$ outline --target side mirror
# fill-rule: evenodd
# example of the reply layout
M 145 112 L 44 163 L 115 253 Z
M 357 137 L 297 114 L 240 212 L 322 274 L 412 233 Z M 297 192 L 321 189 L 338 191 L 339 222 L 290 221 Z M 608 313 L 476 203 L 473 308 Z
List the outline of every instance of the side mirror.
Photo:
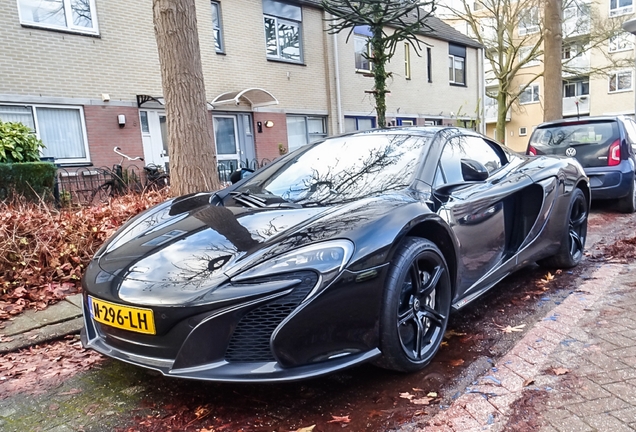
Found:
M 233 184 L 247 177 L 252 174 L 254 170 L 246 168 L 242 168 L 233 172 L 230 176 L 230 182 Z
M 461 159 L 461 167 L 462 175 L 465 181 L 484 181 L 489 177 L 489 173 L 487 169 L 481 162 L 471 159 Z

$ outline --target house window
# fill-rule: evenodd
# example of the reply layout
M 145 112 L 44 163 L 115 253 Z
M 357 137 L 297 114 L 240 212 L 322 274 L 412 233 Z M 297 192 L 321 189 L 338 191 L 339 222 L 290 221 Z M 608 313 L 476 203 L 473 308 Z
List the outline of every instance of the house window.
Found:
M 98 29 L 95 11 L 95 0 L 18 0 L 20 20 L 22 24 L 46 28 L 71 31 L 81 33 L 98 34 Z
M 368 130 L 374 128 L 376 124 L 376 121 L 375 117 L 364 117 L 358 116 L 356 117 L 350 116 L 345 118 L 345 132 L 351 132 Z
M 520 127 L 519 130 L 519 136 L 526 136 L 527 134 L 527 128 L 525 127 Z
M 410 44 L 407 42 L 405 42 L 404 47 L 405 67 L 405 78 L 410 80 L 411 78 L 411 72 L 410 51 Z
M 585 95 L 589 95 L 589 81 L 585 81 L 565 82 L 563 84 L 563 97 L 565 98 L 581 96 Z
M 7 122 L 20 122 L 31 128 L 42 141 L 46 147 L 42 150 L 42 156 L 55 158 L 56 163 L 73 163 L 89 161 L 88 150 L 83 111 L 81 107 L 35 106 L 22 106 L 0 105 L 0 120 Z
M 299 63 L 303 62 L 302 43 L 302 11 L 301 7 L 274 0 L 263 0 L 264 23 L 266 43 L 266 52 L 267 58 Z
M 217 53 L 223 53 L 224 49 L 221 17 L 220 8 L 220 4 L 215 1 L 211 1 L 212 19 L 213 29 L 214 35 L 214 39 L 215 49 Z
M 292 151 L 306 144 L 325 138 L 327 134 L 326 129 L 326 118 L 324 117 L 289 115 L 287 117 L 288 146 L 288 150 Z
M 609 52 L 617 52 L 621 51 L 630 50 L 634 48 L 633 39 L 632 35 L 624 32 L 614 36 L 610 37 L 609 42 Z
M 458 45 L 449 44 L 449 82 L 453 84 L 466 85 L 465 57 L 466 59 L 466 48 Z
M 529 104 L 539 102 L 539 84 L 533 84 L 525 88 L 519 97 L 519 104 Z
M 519 23 L 518 32 L 519 36 L 535 33 L 539 31 L 539 9 L 536 7 L 532 7 L 522 12 Z
M 370 60 L 372 54 L 369 39 L 373 34 L 368 26 L 354 26 L 354 36 L 355 66 L 356 71 L 369 72 L 372 70 L 372 63 Z
M 610 0 L 610 11 L 609 13 L 610 17 L 622 15 L 630 13 L 633 11 L 633 0 Z
M 427 57 L 427 78 L 429 83 L 432 83 L 432 52 L 431 48 L 427 47 L 426 49 Z
M 609 76 L 609 93 L 615 92 L 628 91 L 632 89 L 632 71 L 623 71 L 614 73 Z
M 528 59 L 532 52 L 533 47 L 519 47 L 519 63 L 522 63 L 521 67 L 531 67 L 539 65 L 541 63 L 539 58 L 536 55 L 534 58 Z

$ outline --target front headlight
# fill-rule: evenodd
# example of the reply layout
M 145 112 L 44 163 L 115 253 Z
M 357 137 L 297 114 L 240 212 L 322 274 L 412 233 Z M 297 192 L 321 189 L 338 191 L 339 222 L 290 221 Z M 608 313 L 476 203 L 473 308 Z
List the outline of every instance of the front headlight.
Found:
M 240 274 L 232 279 L 232 281 L 243 281 L 243 280 L 300 270 L 314 270 L 325 276 L 333 276 L 343 270 L 354 252 L 354 246 L 352 242 L 347 240 L 333 240 L 304 247 L 291 251 L 260 264 Z

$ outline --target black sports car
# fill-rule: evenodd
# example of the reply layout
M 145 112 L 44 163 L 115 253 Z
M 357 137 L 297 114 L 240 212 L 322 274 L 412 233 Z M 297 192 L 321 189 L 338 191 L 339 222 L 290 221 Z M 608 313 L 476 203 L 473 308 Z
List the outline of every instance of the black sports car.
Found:
M 455 128 L 433 127 L 376 130 L 329 138 L 297 150 L 223 190 L 180 197 L 154 207 L 129 221 L 98 252 L 84 275 L 84 345 L 112 357 L 177 377 L 221 381 L 282 381 L 309 378 L 373 360 L 380 366 L 400 371 L 415 371 L 427 365 L 439 349 L 451 309 L 460 309 L 518 268 L 533 262 L 553 267 L 573 267 L 581 260 L 586 236 L 590 194 L 587 178 L 577 160 L 552 156 L 528 157 L 513 152 L 472 131 Z

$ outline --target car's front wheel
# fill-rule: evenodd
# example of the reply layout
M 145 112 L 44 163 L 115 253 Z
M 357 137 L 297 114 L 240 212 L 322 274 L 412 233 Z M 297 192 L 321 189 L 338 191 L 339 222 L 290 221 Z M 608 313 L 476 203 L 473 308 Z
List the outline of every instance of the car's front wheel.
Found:
M 573 190 L 571 195 L 568 212 L 568 221 L 562 237 L 560 249 L 555 255 L 538 262 L 541 266 L 551 268 L 570 268 L 576 266 L 582 260 L 587 232 L 588 211 L 589 207 L 586 197 L 582 190 L 577 188 Z
M 398 371 L 409 372 L 422 369 L 430 362 L 440 347 L 448 321 L 451 302 L 451 283 L 447 264 L 442 253 L 434 243 L 422 238 L 408 237 L 400 246 L 389 269 L 385 289 L 381 320 L 380 337 L 382 358 L 377 362 L 379 366 Z

